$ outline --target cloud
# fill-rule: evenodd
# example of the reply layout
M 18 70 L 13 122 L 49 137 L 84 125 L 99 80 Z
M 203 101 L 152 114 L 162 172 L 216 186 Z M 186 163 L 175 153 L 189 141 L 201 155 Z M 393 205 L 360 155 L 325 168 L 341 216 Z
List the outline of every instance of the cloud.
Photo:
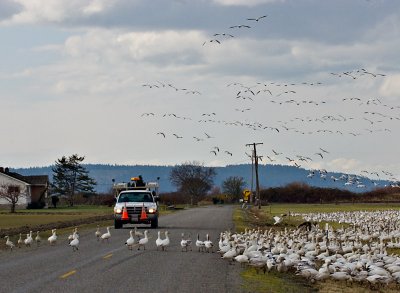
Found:
M 19 11 L 15 13 L 9 18 L 3 21 L 2 23 L 7 25 L 18 24 L 41 23 L 46 23 L 51 22 L 58 23 L 81 17 L 85 17 L 104 12 L 107 9 L 113 6 L 117 0 L 71 0 L 67 1 L 61 0 L 14 0 L 21 7 Z
M 261 4 L 265 4 L 277 2 L 283 2 L 286 0 L 213 0 L 215 3 L 226 6 L 256 6 Z
M 395 74 L 397 75 L 392 75 L 387 77 L 384 82 L 380 88 L 380 94 L 385 97 L 394 98 L 396 101 L 400 95 L 400 74 Z

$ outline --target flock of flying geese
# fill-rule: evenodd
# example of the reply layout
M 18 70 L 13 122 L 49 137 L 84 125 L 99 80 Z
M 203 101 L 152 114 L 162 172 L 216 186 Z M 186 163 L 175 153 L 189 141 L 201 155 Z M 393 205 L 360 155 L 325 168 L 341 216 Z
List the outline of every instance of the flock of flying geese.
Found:
M 400 121 L 400 106 L 384 102 L 382 98 L 372 97 L 361 98 L 357 97 L 325 98 L 312 99 L 308 97 L 302 97 L 300 92 L 307 87 L 321 87 L 323 83 L 315 81 L 291 82 L 261 81 L 250 84 L 246 84 L 239 82 L 231 82 L 226 85 L 226 92 L 232 92 L 232 99 L 240 103 L 240 106 L 232 107 L 231 116 L 238 118 L 232 120 L 222 119 L 220 113 L 213 112 L 189 117 L 176 113 L 165 113 L 159 114 L 152 112 L 142 113 L 142 117 L 181 119 L 187 121 L 210 124 L 218 124 L 233 127 L 246 128 L 253 131 L 278 135 L 286 134 L 293 135 L 316 135 L 320 136 L 331 135 L 346 138 L 377 134 L 390 134 L 393 130 L 386 124 L 389 122 Z M 270 107 L 264 102 L 268 102 L 279 107 L 305 107 L 318 109 L 317 113 L 328 112 L 330 105 L 343 103 L 343 109 L 355 108 L 359 115 L 348 115 L 344 113 L 332 113 L 316 116 L 294 117 L 290 119 L 266 123 L 244 119 L 248 114 L 252 114 L 254 109 Z M 267 15 L 262 15 L 257 17 L 247 18 L 245 23 L 227 26 L 229 31 L 214 33 L 210 39 L 204 42 L 203 46 L 213 43 L 219 45 L 226 40 L 235 38 L 234 32 L 244 32 L 256 25 L 267 20 Z M 348 83 L 361 79 L 374 79 L 386 77 L 386 74 L 362 68 L 339 72 L 329 72 L 331 78 L 349 79 Z M 154 90 L 167 89 L 179 93 L 195 95 L 204 95 L 203 91 L 175 85 L 169 82 L 157 81 L 141 85 Z M 185 137 L 177 132 L 169 133 L 165 131 L 158 131 L 157 135 L 164 138 L 174 137 L 183 141 Z M 190 140 L 200 143 L 212 137 L 206 133 L 206 138 L 201 135 L 191 135 Z M 296 167 L 301 167 L 301 161 L 306 162 L 303 157 L 297 159 L 286 156 L 289 162 Z M 208 151 L 211 156 L 216 156 L 220 153 L 214 148 Z M 265 157 L 272 163 L 277 160 L 270 155 Z M 325 152 L 319 152 L 318 156 L 324 159 Z M 225 153 L 232 156 L 232 152 L 229 151 Z M 325 179 L 323 173 L 320 178 Z M 360 187 L 365 184 L 359 183 Z
M 358 212 L 346 212 L 303 214 L 292 214 L 290 215 L 303 217 L 309 223 L 309 227 L 302 225 L 295 229 L 276 230 L 271 228 L 264 231 L 259 229 L 247 230 L 243 233 L 233 233 L 226 231 L 221 233 L 219 243 L 219 251 L 224 259 L 255 267 L 258 271 L 262 270 L 264 273 L 274 270 L 283 273 L 292 272 L 313 282 L 329 279 L 379 286 L 394 283 L 400 284 L 400 256 L 387 253 L 389 248 L 400 248 L 400 211 L 378 211 L 372 212 L 360 211 Z M 320 222 L 336 222 L 342 224 L 342 228 L 334 229 L 331 224 L 326 223 L 324 227 L 320 227 Z M 281 223 L 282 218 L 276 216 L 275 224 Z

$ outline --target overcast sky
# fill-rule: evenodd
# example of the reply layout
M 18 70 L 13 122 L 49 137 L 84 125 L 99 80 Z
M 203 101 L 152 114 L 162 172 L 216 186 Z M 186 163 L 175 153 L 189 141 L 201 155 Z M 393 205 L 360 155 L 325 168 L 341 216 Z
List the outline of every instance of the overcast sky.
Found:
M 251 162 L 245 153 L 252 153 L 247 143 L 260 142 L 258 153 L 263 156 L 263 163 L 298 165 L 307 168 L 324 168 L 330 171 L 359 173 L 363 171 L 378 172 L 384 178 L 399 177 L 400 105 L 400 0 L 338 0 L 334 1 L 304 0 L 0 0 L 0 100 L 1 130 L 0 165 L 14 167 L 45 166 L 64 155 L 77 154 L 85 156 L 88 163 L 133 164 L 177 164 L 195 160 L 213 166 Z M 382 171 L 394 173 L 385 177 Z

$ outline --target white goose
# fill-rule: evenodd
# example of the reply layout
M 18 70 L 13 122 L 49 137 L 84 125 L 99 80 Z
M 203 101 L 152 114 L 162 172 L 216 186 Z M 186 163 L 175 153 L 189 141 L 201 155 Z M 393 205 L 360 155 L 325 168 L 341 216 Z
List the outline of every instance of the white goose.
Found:
M 138 239 L 143 236 L 143 233 L 137 230 L 137 228 L 135 225 L 134 230 L 134 236 L 138 237 Z
M 162 240 L 161 247 L 163 251 L 166 251 L 167 246 L 169 246 L 170 242 L 169 236 L 169 232 L 167 231 L 165 231 L 165 239 Z
M 149 241 L 148 236 L 148 232 L 146 229 L 144 232 L 144 238 L 141 238 L 138 243 L 138 250 L 140 250 L 140 248 L 142 245 L 145 251 L 145 246 L 148 242 Z
M 41 238 L 39 234 L 39 231 L 37 231 L 37 233 L 35 234 L 37 234 L 35 238 L 35 241 L 38 247 L 40 244 L 42 239 Z
M 26 235 L 26 239 L 24 241 L 25 246 L 27 246 L 31 247 L 32 242 L 33 244 L 32 231 L 30 231 L 30 233 Z
M 111 238 L 110 227 L 106 227 L 107 231 L 107 232 L 101 235 L 100 237 L 102 240 L 103 243 L 105 239 L 106 240 L 107 240 L 108 243 L 110 238 Z
M 5 236 L 4 238 L 6 239 L 6 244 L 5 242 L 6 246 L 8 246 L 10 249 L 11 252 L 15 246 L 13 242 L 9 240 L 9 236 Z
M 156 240 L 156 245 L 158 251 L 159 246 L 160 248 L 162 244 L 161 233 L 162 232 L 158 231 L 158 236 Z
M 132 250 L 134 243 L 135 239 L 134 241 L 133 230 L 130 230 L 130 238 L 128 238 L 126 242 L 125 241 L 125 245 L 129 248 L 127 249 Z
M 68 237 L 68 242 L 70 243 L 74 238 L 75 237 L 79 238 L 79 235 L 77 231 L 77 227 L 75 227 L 72 231 L 72 235 L 71 233 Z
M 197 248 L 198 246 L 198 251 L 201 252 L 199 251 L 204 251 L 205 245 L 203 241 L 200 241 L 200 237 L 198 233 L 197 235 L 197 239 L 195 244 Z
M 69 244 L 73 249 L 73 251 L 77 251 L 79 248 L 78 249 L 79 243 L 79 237 L 77 232 L 75 231 L 73 235 L 73 237 L 72 242 L 71 240 Z
M 181 250 L 182 252 L 184 248 L 186 252 L 188 251 L 188 247 L 190 247 L 190 250 L 192 250 L 191 245 L 192 242 L 191 239 L 185 239 L 184 234 L 183 232 L 182 234 L 182 238 L 180 243 L 181 247 Z
M 49 241 L 50 245 L 52 245 L 56 244 L 57 239 L 56 230 L 57 229 L 52 229 L 52 234 L 48 239 L 48 243 Z
M 101 234 L 100 230 L 100 226 L 98 225 L 97 224 L 97 228 L 95 234 L 95 235 L 97 239 L 97 241 L 99 241 L 102 234 Z
M 205 250 L 208 252 L 210 252 L 210 249 L 213 254 L 213 244 L 209 237 L 209 234 L 206 234 L 206 240 L 202 243 L 204 243 Z
M 17 242 L 18 248 L 22 248 L 21 247 L 24 242 L 22 239 L 22 233 L 20 233 L 19 236 L 19 238 Z

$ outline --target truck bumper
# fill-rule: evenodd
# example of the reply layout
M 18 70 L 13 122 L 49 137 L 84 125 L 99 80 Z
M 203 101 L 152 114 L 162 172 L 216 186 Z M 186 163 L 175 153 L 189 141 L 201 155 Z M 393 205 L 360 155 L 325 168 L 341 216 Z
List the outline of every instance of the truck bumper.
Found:
M 137 214 L 129 215 L 129 219 L 127 220 L 122 220 L 122 214 L 115 214 L 114 217 L 115 220 L 119 221 L 124 224 L 129 223 L 147 223 L 147 224 L 154 220 L 155 220 L 158 218 L 158 214 L 157 213 L 155 214 L 147 214 L 147 219 L 143 220 L 140 219 L 140 214 Z

